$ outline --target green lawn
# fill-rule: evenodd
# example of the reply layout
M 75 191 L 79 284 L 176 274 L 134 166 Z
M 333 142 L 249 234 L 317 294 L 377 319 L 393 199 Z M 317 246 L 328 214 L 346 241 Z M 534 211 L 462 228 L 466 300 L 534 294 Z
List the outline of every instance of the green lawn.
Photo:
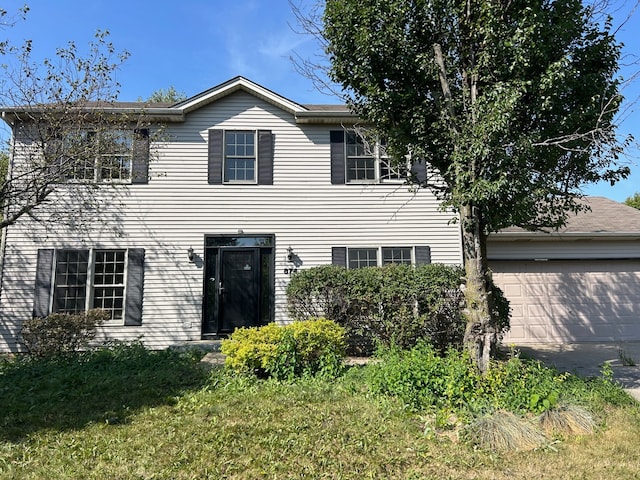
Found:
M 595 434 L 558 441 L 536 451 L 501 453 L 483 451 L 457 441 L 455 432 L 435 432 L 430 415 L 411 413 L 396 400 L 371 395 L 363 385 L 363 367 L 355 367 L 339 380 L 306 379 L 290 384 L 232 376 L 219 369 L 209 372 L 201 367 L 197 356 L 168 351 L 151 353 L 139 347 L 125 347 L 66 360 L 47 362 L 5 362 L 0 368 L 0 479 L 112 479 L 325 478 L 361 479 L 365 478 L 464 479 L 610 478 L 621 479 L 640 478 L 640 409 L 636 406 L 607 407 L 599 413 L 604 424 Z

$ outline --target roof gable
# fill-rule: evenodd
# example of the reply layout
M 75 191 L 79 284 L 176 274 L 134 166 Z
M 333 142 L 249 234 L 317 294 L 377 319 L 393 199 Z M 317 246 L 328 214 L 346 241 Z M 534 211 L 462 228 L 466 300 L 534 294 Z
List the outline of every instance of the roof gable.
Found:
M 243 91 L 267 102 L 289 113 L 294 114 L 301 111 L 308 111 L 307 108 L 288 99 L 241 76 L 238 76 L 234 78 L 189 98 L 181 102 L 175 104 L 170 108 L 182 110 L 185 114 L 225 97 L 237 91 Z
M 77 109 L 90 113 L 103 112 L 113 115 L 141 115 L 150 120 L 165 122 L 184 122 L 187 114 L 234 93 L 238 91 L 243 91 L 272 105 L 294 116 L 297 123 L 306 123 L 339 124 L 344 121 L 348 123 L 357 123 L 357 116 L 351 113 L 346 105 L 303 105 L 292 101 L 272 91 L 241 76 L 236 77 L 180 102 L 172 103 L 126 102 L 88 102 L 76 106 Z M 1 107 L 2 119 L 11 124 L 19 120 L 22 113 L 29 113 L 28 117 L 55 111 L 55 106 L 48 105 Z

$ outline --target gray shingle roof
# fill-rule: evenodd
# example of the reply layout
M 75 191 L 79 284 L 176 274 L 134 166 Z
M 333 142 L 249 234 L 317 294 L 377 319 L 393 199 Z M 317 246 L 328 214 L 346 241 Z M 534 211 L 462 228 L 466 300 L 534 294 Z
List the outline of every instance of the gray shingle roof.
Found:
M 581 201 L 590 207 L 590 211 L 581 212 L 576 215 L 570 215 L 565 227 L 551 235 L 570 236 L 640 236 L 640 210 L 630 207 L 626 205 L 604 197 L 586 197 Z M 518 227 L 510 227 L 500 231 L 496 236 L 529 236 L 533 238 L 540 237 L 548 237 L 549 233 L 541 232 L 528 232 Z

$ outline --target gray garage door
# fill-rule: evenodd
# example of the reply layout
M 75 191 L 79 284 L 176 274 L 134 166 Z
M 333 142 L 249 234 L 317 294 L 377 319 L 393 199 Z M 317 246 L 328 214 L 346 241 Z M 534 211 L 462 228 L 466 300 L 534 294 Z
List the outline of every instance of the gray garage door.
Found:
M 613 260 L 593 261 L 584 260 L 580 261 L 496 261 L 490 262 L 496 284 L 502 288 L 511 303 L 512 310 L 511 331 L 504 339 L 505 343 L 556 343 L 614 341 L 640 341 L 640 260 Z

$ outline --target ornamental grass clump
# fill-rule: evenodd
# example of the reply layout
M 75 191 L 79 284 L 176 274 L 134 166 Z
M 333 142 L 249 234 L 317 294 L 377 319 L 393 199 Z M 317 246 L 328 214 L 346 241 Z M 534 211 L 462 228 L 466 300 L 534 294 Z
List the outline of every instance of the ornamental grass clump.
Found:
M 317 375 L 335 377 L 342 371 L 346 347 L 344 328 L 330 320 L 321 318 L 313 320 L 299 321 L 283 326 L 271 324 L 256 328 L 239 328 L 226 340 L 222 341 L 221 352 L 226 355 L 225 365 L 236 372 L 276 378 L 282 380 L 290 380 L 296 377 Z
M 543 412 L 539 418 L 540 428 L 549 436 L 585 435 L 593 433 L 596 427 L 596 423 L 591 413 L 581 406 L 573 405 L 563 405 Z
M 467 428 L 465 434 L 469 441 L 484 449 L 502 451 L 516 451 L 531 450 L 543 446 L 547 440 L 543 433 L 529 421 L 510 412 L 501 410 L 481 417 L 472 422 Z

